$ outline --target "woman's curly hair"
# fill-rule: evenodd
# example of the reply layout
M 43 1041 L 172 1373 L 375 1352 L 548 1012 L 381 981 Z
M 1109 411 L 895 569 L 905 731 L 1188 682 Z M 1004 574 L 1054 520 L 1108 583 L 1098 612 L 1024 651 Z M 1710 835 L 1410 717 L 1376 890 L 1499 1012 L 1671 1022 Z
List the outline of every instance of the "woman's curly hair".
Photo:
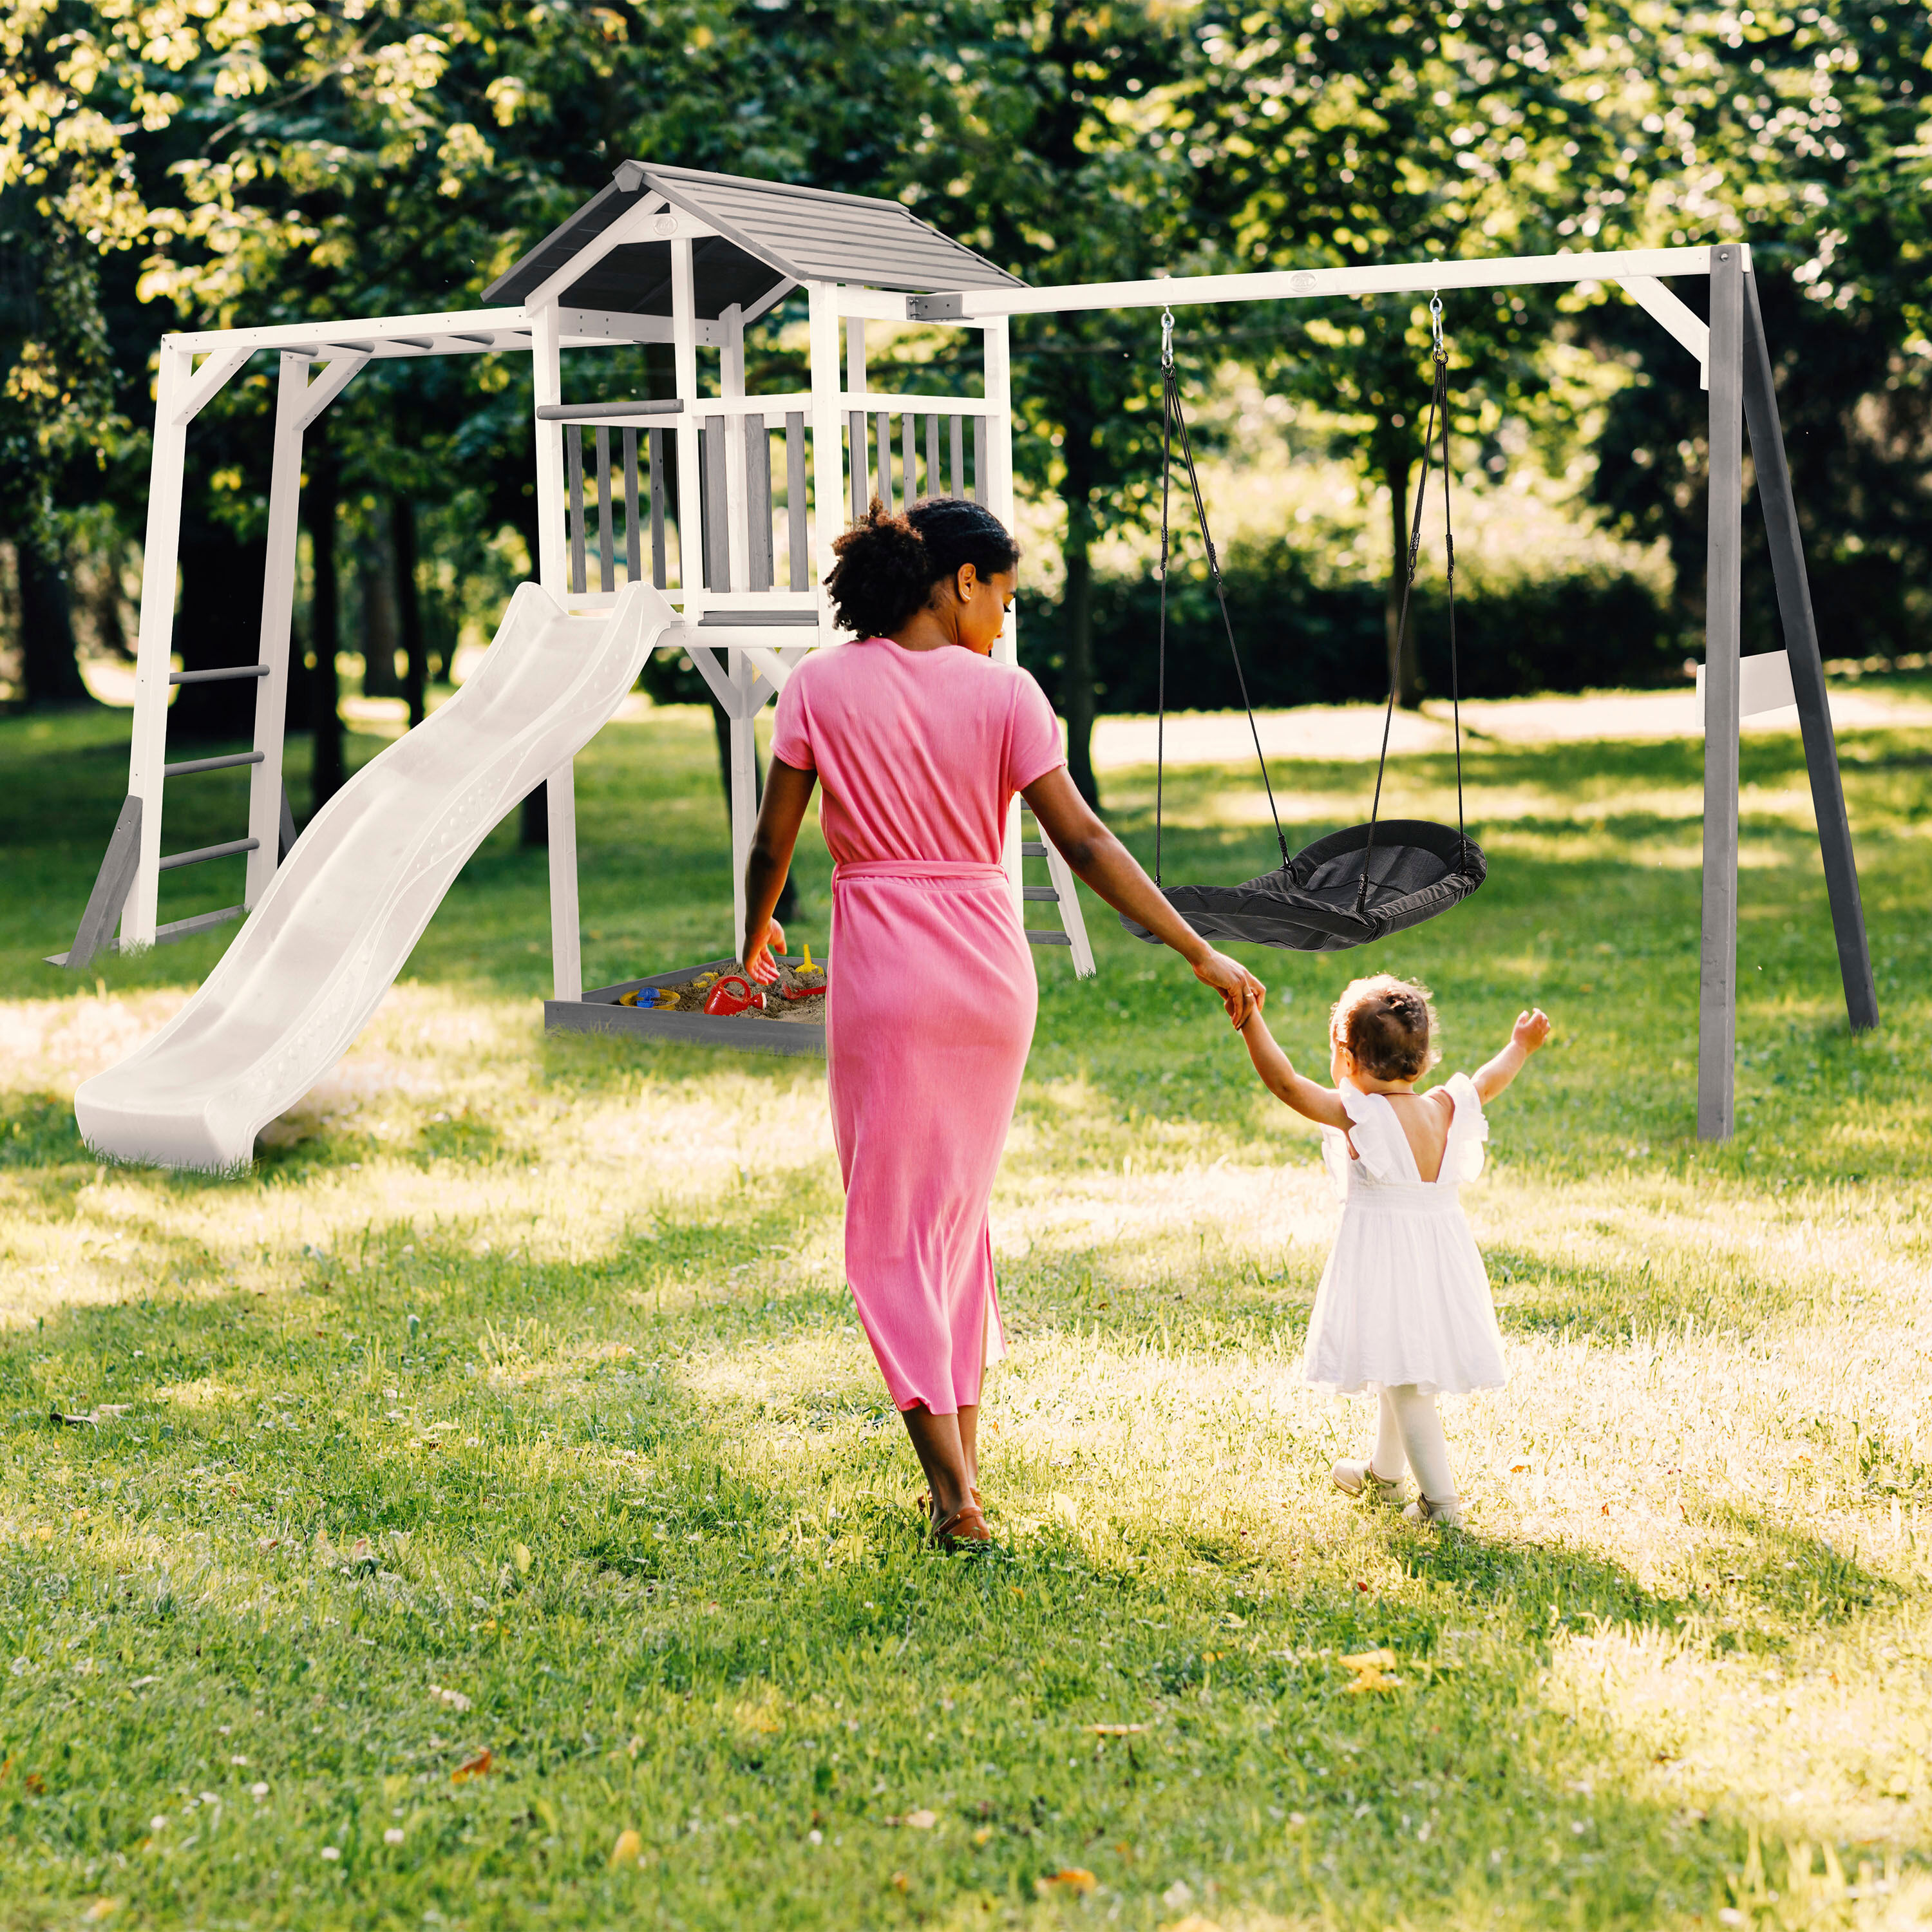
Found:
M 981 506 L 962 497 L 931 498 L 916 502 L 901 514 L 890 513 L 875 496 L 865 515 L 833 542 L 836 563 L 825 581 L 838 626 L 859 638 L 890 635 L 926 605 L 934 586 L 970 562 L 984 578 L 1013 570 L 1019 559 L 1019 549 L 1006 526 Z
M 1356 980 L 1346 986 L 1331 1011 L 1331 1039 L 1346 1048 L 1363 1070 L 1376 1078 L 1391 1081 L 1414 1080 L 1434 1066 L 1441 1057 L 1436 1044 L 1437 1018 L 1428 988 L 1385 974 Z

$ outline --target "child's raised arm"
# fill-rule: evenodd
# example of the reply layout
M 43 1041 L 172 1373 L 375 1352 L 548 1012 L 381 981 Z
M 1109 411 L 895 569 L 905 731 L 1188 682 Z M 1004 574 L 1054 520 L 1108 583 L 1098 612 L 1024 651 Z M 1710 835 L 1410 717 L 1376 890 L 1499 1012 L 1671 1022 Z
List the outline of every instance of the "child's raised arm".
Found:
M 1521 1012 L 1515 1023 L 1509 1042 L 1475 1074 L 1473 1082 L 1479 1098 L 1485 1105 L 1508 1088 L 1531 1056 L 1546 1042 L 1552 1024 L 1540 1008 Z
M 1318 1085 L 1297 1072 L 1272 1036 L 1257 1006 L 1240 1030 L 1258 1075 L 1268 1089 L 1290 1108 L 1318 1124 L 1346 1131 L 1351 1123 L 1336 1090 Z

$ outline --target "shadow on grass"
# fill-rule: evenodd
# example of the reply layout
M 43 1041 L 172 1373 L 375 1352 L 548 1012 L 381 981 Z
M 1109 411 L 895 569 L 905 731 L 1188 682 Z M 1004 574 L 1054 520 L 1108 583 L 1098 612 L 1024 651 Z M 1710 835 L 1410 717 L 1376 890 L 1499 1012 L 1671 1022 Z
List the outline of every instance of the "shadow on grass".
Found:
M 193 1762 L 248 1823 L 340 1846 L 333 1898 L 349 1915 L 419 1918 L 439 1895 L 490 1896 L 496 1924 L 604 1922 L 648 1888 L 652 1913 L 683 1922 L 825 1924 L 828 1898 L 882 1926 L 1036 1904 L 1036 1883 L 1078 1868 L 1124 1901 L 1132 1923 L 1166 1922 L 1176 1886 L 1234 1909 L 1305 1915 L 1312 1898 L 1343 1927 L 1442 1918 L 1639 1928 L 1703 1911 L 1744 1856 L 1744 1822 L 1686 1818 L 1632 1792 L 1621 1748 L 1543 1702 L 1540 1667 L 1557 1632 L 1604 1623 L 1670 1630 L 1693 1606 L 1645 1591 L 1613 1564 L 1558 1550 L 1393 1532 L 1400 1584 L 1365 1589 L 1350 1550 L 1299 1555 L 1144 1512 L 1111 1544 L 1052 1523 L 986 1558 L 934 1556 L 905 1498 L 916 1479 L 895 1420 L 838 1411 L 815 1444 L 772 1457 L 752 1436 L 769 1418 L 681 1390 L 675 1366 L 733 1319 L 830 1318 L 821 1287 L 788 1299 L 758 1259 L 788 1240 L 794 1209 L 776 1202 L 737 1230 L 661 1218 L 602 1266 L 576 1268 L 380 1232 L 350 1253 L 310 1256 L 304 1281 L 323 1318 L 272 1320 L 235 1295 L 65 1312 L 33 1335 L 0 1336 L 6 1508 L 27 1521 L 58 1490 L 49 1535 L 0 1546 L 0 1600 L 27 1664 L 0 1689 L 0 1721 L 22 1740 L 17 1828 L 40 1856 L 80 1865 L 130 1841 Z M 213 1856 L 178 1868 L 183 1910 L 260 1922 L 302 1897 L 277 1861 L 228 1856 L 224 1808 L 209 1808 Z M 141 1350 L 137 1408 L 120 1425 L 58 1435 L 23 1414 L 52 1367 L 76 1382 Z M 721 1277 L 716 1298 L 650 1315 L 632 1298 L 651 1268 Z M 1355 1696 L 1338 1657 L 1387 1645 L 1400 1657 L 1398 1690 Z M 390 1821 L 398 1793 L 415 1842 L 398 1862 L 356 1820 Z M 196 1405 L 141 1407 L 159 1383 L 196 1376 L 214 1384 Z M 611 1868 L 617 1827 L 639 1830 L 649 1876 Z M 69 1669 L 80 1654 L 108 1660 L 112 1696 Z M 500 1768 L 452 1786 L 452 1772 L 488 1747 Z M 939 1822 L 917 1833 L 899 1820 L 923 1804 Z

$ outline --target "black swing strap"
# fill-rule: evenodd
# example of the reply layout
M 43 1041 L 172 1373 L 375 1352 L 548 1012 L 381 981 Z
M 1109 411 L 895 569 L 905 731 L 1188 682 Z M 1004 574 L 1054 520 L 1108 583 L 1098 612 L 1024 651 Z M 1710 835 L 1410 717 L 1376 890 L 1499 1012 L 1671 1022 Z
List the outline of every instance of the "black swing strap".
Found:
M 1172 445 L 1176 433 L 1202 536 L 1210 574 L 1247 719 L 1284 868 L 1289 864 L 1289 853 L 1283 835 L 1228 607 L 1217 551 L 1211 536 L 1172 351 L 1174 316 L 1166 309 L 1162 316 L 1164 405 L 1160 652 L 1158 698 L 1156 884 L 1159 884 L 1164 754 L 1165 659 L 1168 578 L 1170 556 L 1169 483 Z
M 1447 352 L 1442 327 L 1442 304 L 1432 295 L 1430 306 L 1433 336 L 1434 378 L 1410 535 L 1396 636 L 1390 664 L 1390 680 L 1375 791 L 1356 902 L 1358 914 L 1366 904 L 1395 703 L 1398 689 L 1402 650 L 1406 640 L 1413 593 L 1418 574 L 1421 527 L 1436 431 L 1440 424 L 1446 566 L 1445 583 L 1451 663 L 1452 699 L 1458 799 L 1458 844 L 1466 848 L 1460 724 L 1460 676 L 1455 634 L 1453 534 L 1450 526 L 1449 428 L 1447 394 Z

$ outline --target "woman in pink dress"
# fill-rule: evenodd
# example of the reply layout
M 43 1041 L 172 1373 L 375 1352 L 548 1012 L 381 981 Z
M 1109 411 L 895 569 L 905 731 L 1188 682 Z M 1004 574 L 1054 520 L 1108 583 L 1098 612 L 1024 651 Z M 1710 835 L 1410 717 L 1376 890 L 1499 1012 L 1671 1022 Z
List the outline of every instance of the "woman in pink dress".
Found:
M 983 1366 L 1004 1355 L 987 1208 L 1034 1027 L 1037 993 L 1032 960 L 1001 862 L 1010 802 L 1021 793 L 1066 862 L 1100 896 L 1181 953 L 1240 1026 L 1262 995 L 1258 982 L 1188 928 L 1071 785 L 1053 712 L 1031 676 L 991 658 L 1017 585 L 1018 548 L 1000 522 L 974 502 L 941 498 L 890 515 L 878 505 L 838 541 L 829 586 L 838 624 L 862 641 L 812 656 L 790 676 L 778 704 L 771 767 L 748 871 L 747 968 L 768 984 L 784 934 L 771 916 L 815 782 L 824 784 L 821 828 L 835 862 L 826 1020 L 830 1106 L 846 1192 L 845 1270 L 862 1321 L 928 1478 L 934 1536 L 944 1544 L 988 1539 L 976 1492 L 976 1425 Z

